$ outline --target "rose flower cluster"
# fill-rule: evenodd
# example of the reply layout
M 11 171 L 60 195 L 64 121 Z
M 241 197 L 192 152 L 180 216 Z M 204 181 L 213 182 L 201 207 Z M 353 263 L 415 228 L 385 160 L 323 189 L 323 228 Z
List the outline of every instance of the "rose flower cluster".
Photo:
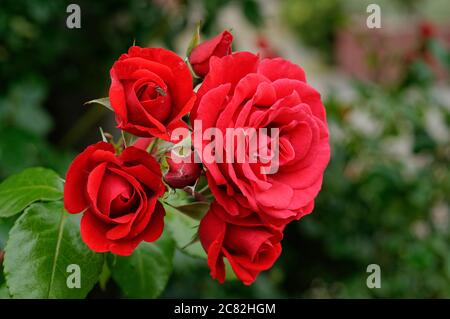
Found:
M 165 211 L 161 202 L 165 193 L 171 188 L 185 189 L 194 186 L 201 175 L 205 176 L 214 199 L 199 224 L 198 237 L 206 253 L 211 276 L 222 283 L 225 279 L 225 258 L 237 276 L 246 285 L 252 284 L 260 272 L 271 268 L 281 253 L 281 243 L 285 226 L 313 211 L 314 200 L 321 188 L 324 171 L 330 158 L 330 150 L 325 110 L 319 93 L 307 83 L 304 71 L 298 66 L 282 58 L 262 59 L 257 55 L 247 52 L 232 52 L 232 33 L 225 31 L 215 37 L 192 48 L 185 59 L 166 49 L 133 46 L 114 63 L 110 71 L 109 103 L 115 114 L 117 127 L 128 134 L 139 138 L 131 145 L 119 145 L 103 141 L 90 146 L 75 158 L 67 172 L 64 194 L 65 209 L 70 213 L 81 213 L 81 237 L 89 248 L 97 252 L 108 252 L 125 256 L 130 255 L 141 241 L 155 242 L 163 232 Z M 256 156 L 256 161 L 244 156 L 244 160 L 237 160 L 239 146 L 231 145 L 228 139 L 214 145 L 213 153 L 223 152 L 226 156 L 225 161 L 194 161 L 194 155 L 188 157 L 192 161 L 180 163 L 167 148 L 160 151 L 169 157 L 155 156 L 158 145 L 173 145 L 180 141 L 172 137 L 173 132 L 181 128 L 189 130 L 190 134 L 203 133 L 211 129 L 225 136 L 228 129 L 256 130 L 265 129 L 276 130 L 276 137 L 269 133 L 258 146 L 274 153 L 276 144 L 276 170 L 266 170 L 270 164 L 264 156 Z M 199 154 L 212 141 L 189 136 L 194 154 Z M 201 123 L 200 132 L 193 130 L 194 122 Z M 163 170 L 162 157 L 168 169 Z M 194 81 L 200 84 L 194 89 Z

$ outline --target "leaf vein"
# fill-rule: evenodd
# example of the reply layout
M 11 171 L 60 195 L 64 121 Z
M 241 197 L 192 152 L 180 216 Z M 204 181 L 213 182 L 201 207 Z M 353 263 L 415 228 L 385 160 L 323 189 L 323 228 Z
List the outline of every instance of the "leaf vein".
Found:
M 54 282 L 55 275 L 58 258 L 60 252 L 60 248 L 63 235 L 64 225 L 66 217 L 65 212 L 64 214 L 64 209 L 62 209 L 60 222 L 59 223 L 58 228 L 58 232 L 55 250 L 55 253 L 52 264 L 52 269 L 47 298 L 50 298 L 50 296 Z

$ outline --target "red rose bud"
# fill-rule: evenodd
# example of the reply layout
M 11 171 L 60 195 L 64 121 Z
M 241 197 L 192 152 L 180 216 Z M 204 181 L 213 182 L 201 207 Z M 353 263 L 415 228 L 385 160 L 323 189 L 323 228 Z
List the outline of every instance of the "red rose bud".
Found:
M 233 39 L 232 34 L 228 31 L 223 31 L 222 33 L 213 38 L 202 43 L 193 49 L 189 57 L 189 61 L 193 68 L 196 74 L 201 77 L 205 77 L 209 70 L 209 61 L 212 56 L 221 57 L 231 54 L 232 50 L 231 46 Z
M 423 21 L 420 25 L 420 33 L 423 39 L 429 39 L 435 36 L 436 34 L 436 28 L 434 24 L 428 21 Z
M 168 185 L 174 188 L 182 188 L 193 185 L 199 177 L 201 173 L 201 168 L 200 164 L 194 162 L 194 155 L 193 151 L 189 156 L 184 157 L 178 156 L 172 152 L 168 152 L 166 160 L 169 168 L 168 172 L 164 175 L 164 179 Z

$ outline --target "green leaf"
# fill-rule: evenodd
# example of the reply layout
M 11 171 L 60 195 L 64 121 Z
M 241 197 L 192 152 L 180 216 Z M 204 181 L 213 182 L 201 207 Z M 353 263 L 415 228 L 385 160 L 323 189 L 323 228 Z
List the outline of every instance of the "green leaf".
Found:
M 192 203 L 191 203 L 174 207 L 178 211 L 183 213 L 196 220 L 201 220 L 208 210 L 209 210 L 210 204 L 209 202 L 194 202 Z
M 176 207 L 178 206 L 187 204 L 192 203 L 192 198 L 189 197 L 188 193 L 182 190 L 178 189 L 173 189 L 169 192 L 165 192 L 163 199 L 165 203 L 167 203 L 171 206 Z
M 110 103 L 109 97 L 105 97 L 103 98 L 95 99 L 84 103 L 85 105 L 94 104 L 99 104 L 103 106 L 112 111 L 114 111 Z
M 2 284 L 1 286 L 0 284 L 0 299 L 10 299 L 9 291 L 8 290 L 6 286 L 6 284 Z
M 4 270 L 7 285 L 12 298 L 84 298 L 96 283 L 103 266 L 103 255 L 92 252 L 81 240 L 79 229 L 79 215 L 71 215 L 65 212 L 61 202 L 37 203 L 25 210 L 24 214 L 18 219 L 12 229 L 5 249 Z M 68 288 L 67 281 L 74 272 L 68 270 L 68 266 L 73 264 L 78 265 L 80 270 L 80 288 Z
M 17 218 L 15 217 L 10 217 L 12 218 L 8 218 L 0 219 L 0 252 L 5 247 L 8 236 L 10 230 L 14 224 L 14 223 Z M 1 273 L 0 276 L 1 278 Z
M 166 286 L 173 269 L 173 258 L 175 247 L 175 243 L 168 233 L 165 231 L 161 238 L 153 243 L 142 242 L 130 257 L 118 256 L 112 268 L 112 277 L 122 290 L 125 296 L 131 298 L 154 298 L 160 295 Z
M 39 168 L 29 168 L 18 174 L 11 176 L 0 184 L 0 218 L 10 217 L 20 212 L 32 203 L 40 200 L 45 201 L 51 201 L 60 199 L 63 195 L 63 181 L 54 171 L 37 167 Z
M 173 238 L 174 238 L 178 248 L 182 251 L 187 254 L 195 257 L 206 258 L 206 254 L 203 249 L 200 242 L 195 240 L 197 233 L 199 221 L 188 216 L 184 214 L 175 208 L 166 204 L 164 205 L 166 212 L 166 216 L 165 221 L 167 227 L 172 234 Z

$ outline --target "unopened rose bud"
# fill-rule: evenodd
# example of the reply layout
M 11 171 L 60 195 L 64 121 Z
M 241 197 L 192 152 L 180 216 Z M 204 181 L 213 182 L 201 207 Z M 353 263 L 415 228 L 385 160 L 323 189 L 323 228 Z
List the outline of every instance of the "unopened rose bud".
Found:
M 231 45 L 232 45 L 233 37 L 229 31 L 225 31 L 220 34 L 202 43 L 193 49 L 189 57 L 189 61 L 194 71 L 197 75 L 204 78 L 209 71 L 209 61 L 212 56 L 221 57 L 231 54 L 232 50 Z
M 434 24 L 428 21 L 423 21 L 420 25 L 420 33 L 423 39 L 429 39 L 435 36 L 436 34 L 436 28 Z
M 168 166 L 168 172 L 164 175 L 164 179 L 166 183 L 170 186 L 174 188 L 182 188 L 193 185 L 199 177 L 201 173 L 201 168 L 200 164 L 194 162 L 194 154 L 192 151 L 190 155 L 185 157 L 179 156 L 173 153 L 169 152 L 166 159 Z

